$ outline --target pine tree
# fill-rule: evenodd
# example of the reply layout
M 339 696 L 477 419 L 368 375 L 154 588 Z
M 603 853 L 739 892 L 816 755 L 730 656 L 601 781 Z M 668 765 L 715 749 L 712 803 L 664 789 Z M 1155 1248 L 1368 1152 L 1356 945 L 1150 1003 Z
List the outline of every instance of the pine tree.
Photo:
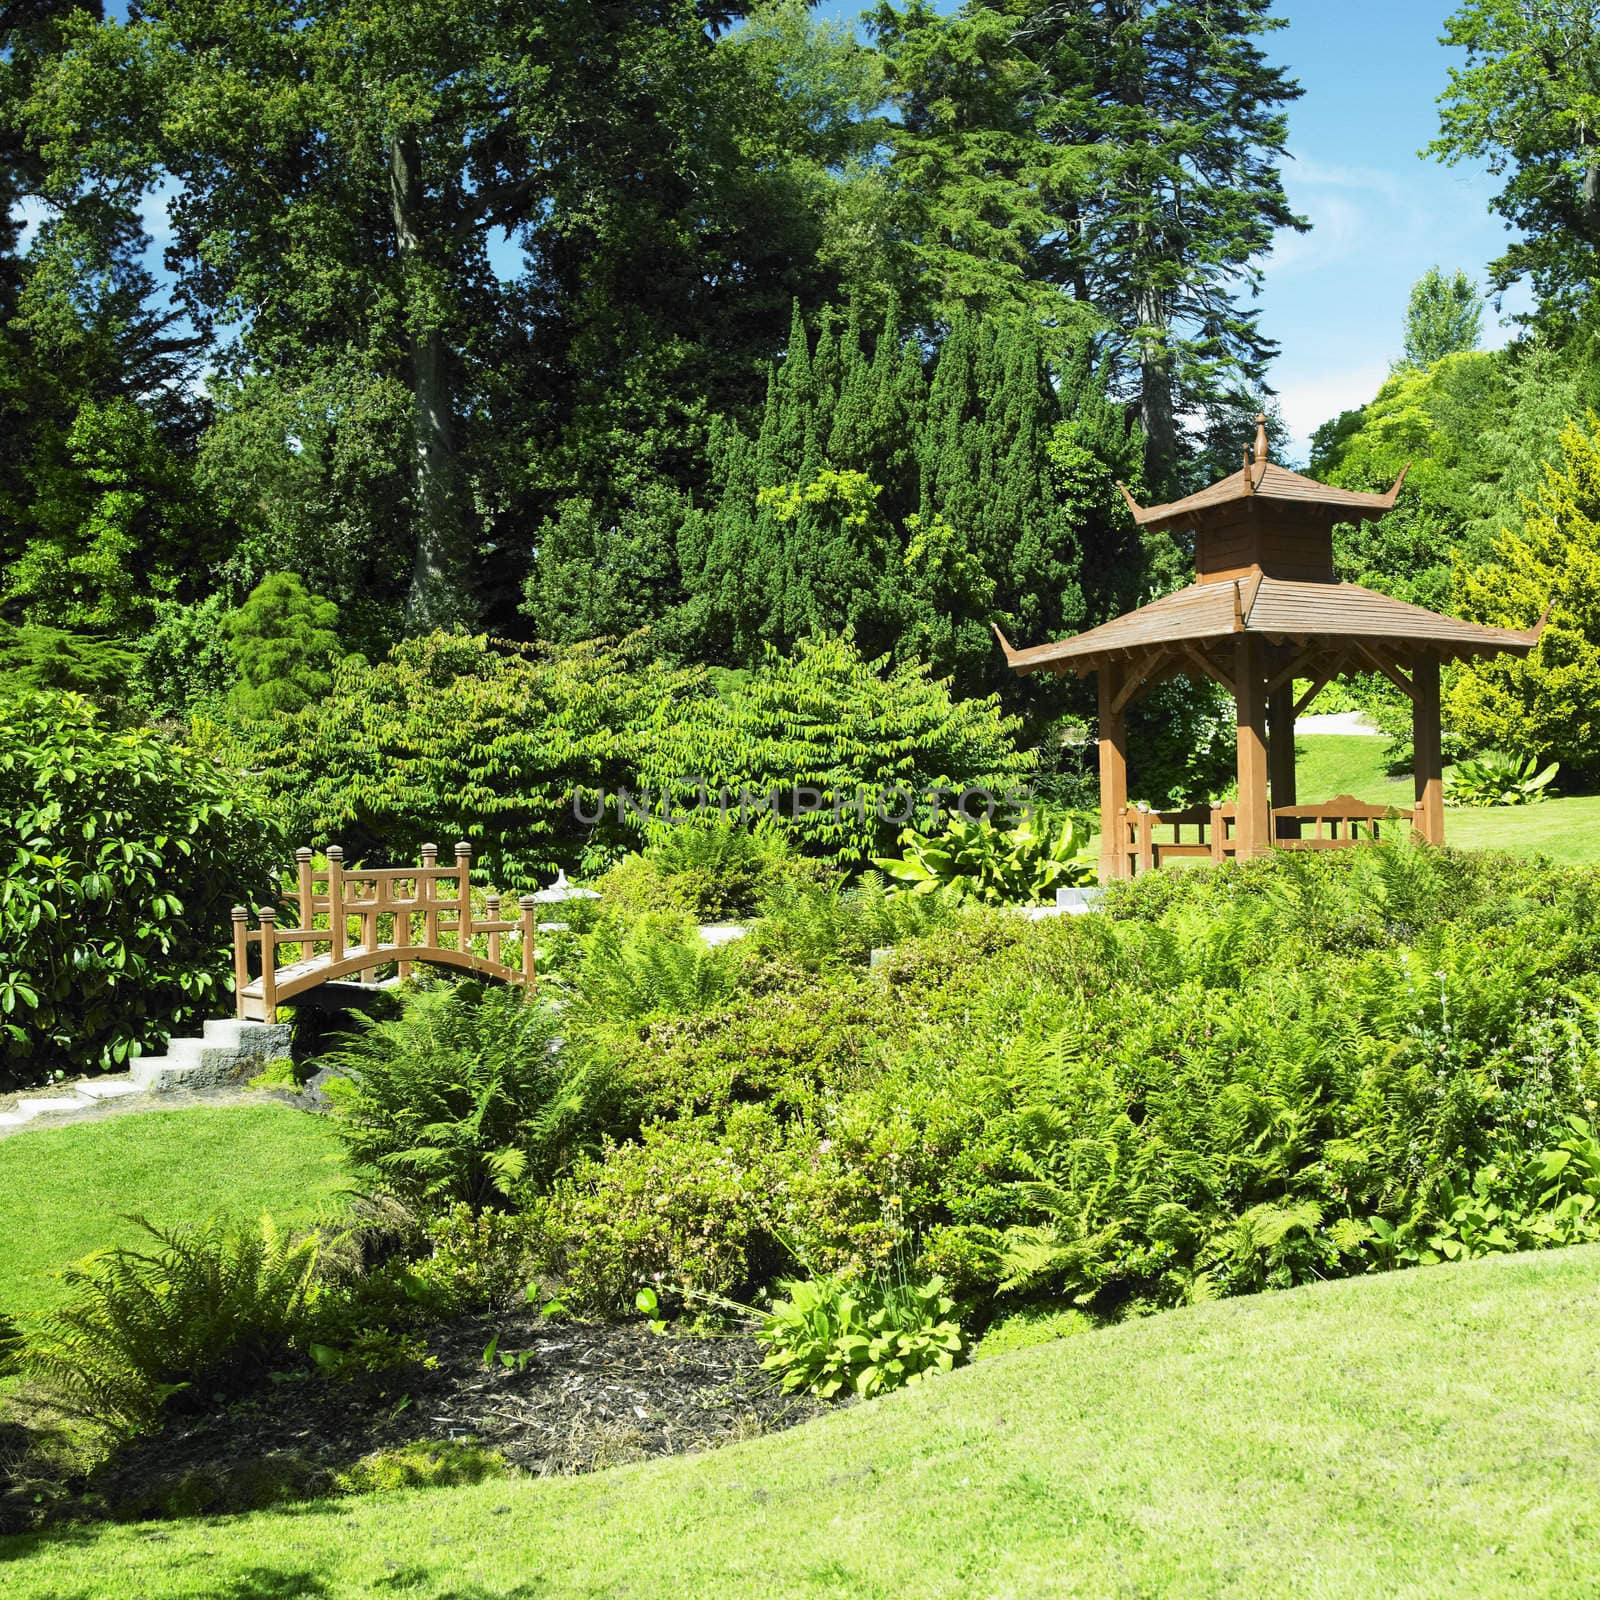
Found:
M 339 613 L 333 602 L 308 593 L 297 574 L 281 573 L 265 577 L 227 623 L 226 630 L 239 673 L 239 683 L 228 698 L 232 711 L 249 721 L 281 713 L 292 713 L 326 694 L 333 684 L 333 669 L 341 655 L 334 627 Z

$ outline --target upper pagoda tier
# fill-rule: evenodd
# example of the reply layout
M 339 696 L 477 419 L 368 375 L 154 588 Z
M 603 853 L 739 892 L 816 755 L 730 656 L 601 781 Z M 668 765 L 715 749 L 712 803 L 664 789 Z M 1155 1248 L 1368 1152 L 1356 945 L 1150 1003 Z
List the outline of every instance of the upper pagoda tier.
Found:
M 1247 450 L 1242 470 L 1178 501 L 1143 507 L 1119 484 L 1138 525 L 1194 534 L 1196 582 L 1235 580 L 1257 571 L 1269 577 L 1306 582 L 1334 582 L 1332 530 L 1335 523 L 1379 519 L 1394 506 L 1406 473 L 1385 493 L 1351 491 L 1328 486 L 1269 461 L 1264 416 L 1258 416 L 1254 456 Z

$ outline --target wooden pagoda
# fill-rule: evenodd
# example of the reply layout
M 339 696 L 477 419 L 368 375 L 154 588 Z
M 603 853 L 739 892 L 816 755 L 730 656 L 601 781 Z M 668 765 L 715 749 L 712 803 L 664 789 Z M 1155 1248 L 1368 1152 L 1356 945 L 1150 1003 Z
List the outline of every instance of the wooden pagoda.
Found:
M 1544 623 L 1526 631 L 1489 627 L 1450 618 L 1334 578 L 1331 532 L 1335 523 L 1379 518 L 1393 507 L 1406 473 L 1384 495 L 1333 488 L 1268 461 L 1264 418 L 1258 418 L 1255 446 L 1239 472 L 1179 501 L 1143 508 L 1122 490 L 1140 526 L 1191 533 L 1195 552 L 1195 581 L 1183 589 L 1067 640 L 1016 650 L 999 634 L 1008 663 L 1017 673 L 1097 674 L 1102 827 L 1101 878 L 1128 877 L 1171 856 L 1249 857 L 1274 848 L 1330 848 L 1406 824 L 1432 844 L 1444 840 L 1439 685 L 1443 661 L 1506 652 L 1525 654 L 1537 645 Z M 1347 795 L 1315 806 L 1296 803 L 1294 721 L 1325 686 L 1343 673 L 1383 672 L 1413 703 L 1416 806 L 1406 810 L 1367 805 Z M 1128 803 L 1125 715 L 1132 700 L 1170 677 L 1199 674 L 1221 684 L 1236 700 L 1238 800 L 1162 815 Z M 1297 700 L 1295 680 L 1310 680 Z

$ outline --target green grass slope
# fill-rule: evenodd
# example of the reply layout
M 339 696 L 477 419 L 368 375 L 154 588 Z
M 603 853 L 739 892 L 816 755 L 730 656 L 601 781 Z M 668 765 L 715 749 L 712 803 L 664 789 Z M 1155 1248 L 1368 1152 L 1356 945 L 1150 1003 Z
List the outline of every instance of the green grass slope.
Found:
M 259 1106 L 201 1107 L 122 1115 L 60 1127 L 29 1129 L 0 1141 L 0 1309 L 15 1313 L 41 1309 L 60 1300 L 64 1288 L 51 1274 L 94 1250 L 139 1239 L 140 1231 L 123 1218 L 140 1213 L 159 1224 L 197 1220 L 220 1209 L 249 1218 L 269 1209 L 283 1222 L 304 1222 L 323 1214 L 351 1183 L 341 1148 L 327 1120 L 270 1101 Z
M 11 1600 L 100 1600 L 104 1596 L 426 1596 L 438 1600 L 573 1596 L 768 1597 L 1252 1597 L 1571 1597 L 1593 1593 L 1600 1538 L 1600 1248 L 1426 1269 L 1199 1307 L 1003 1357 L 785 1434 L 708 1454 L 567 1480 L 519 1481 L 337 1501 L 217 1522 L 111 1527 L 0 1541 L 0 1585 Z
M 1533 806 L 1497 808 L 1446 808 L 1445 833 L 1446 842 L 1457 847 L 1504 850 L 1521 855 L 1545 854 L 1562 864 L 1582 864 L 1600 860 L 1600 796 L 1559 797 Z M 1297 793 L 1303 802 L 1317 802 L 1347 793 L 1370 803 L 1408 807 L 1413 803 L 1414 785 L 1410 775 L 1390 775 L 1383 756 L 1388 741 L 1379 735 L 1301 735 L 1297 740 Z

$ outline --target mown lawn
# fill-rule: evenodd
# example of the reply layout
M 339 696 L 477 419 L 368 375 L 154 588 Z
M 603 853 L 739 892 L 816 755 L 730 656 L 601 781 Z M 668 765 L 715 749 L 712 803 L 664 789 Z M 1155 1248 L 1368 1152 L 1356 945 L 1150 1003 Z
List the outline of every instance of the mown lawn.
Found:
M 691 1597 L 1124 1596 L 1513 1597 L 1592 1594 L 1600 1514 L 1593 1488 L 1600 1470 L 1600 1247 L 1424 1269 L 1196 1307 L 1000 1358 L 766 1440 L 576 1480 L 517 1481 L 350 1499 L 214 1522 L 113 1526 L 0 1541 L 0 1566 L 9 1600 L 101 1600 L 101 1596 L 450 1597 Z
M 29 1129 L 0 1141 L 0 1309 L 14 1313 L 38 1310 L 60 1300 L 63 1286 L 51 1274 L 92 1251 L 141 1237 L 125 1215 L 142 1213 L 158 1224 L 197 1220 L 220 1209 L 248 1218 L 267 1210 L 287 1223 L 307 1222 L 328 1211 L 351 1182 L 340 1145 L 326 1120 L 271 1102 L 258 1106 L 201 1107 L 122 1115 L 62 1127 Z
M 1557 797 L 1530 807 L 1484 808 L 1446 808 L 1445 841 L 1459 847 L 1507 850 L 1524 855 L 1542 853 L 1563 864 L 1579 864 L 1600 860 L 1600 796 Z M 1346 793 L 1372 803 L 1409 807 L 1413 802 L 1413 780 L 1409 775 L 1393 776 L 1386 769 L 1384 753 L 1388 741 L 1379 735 L 1304 735 L 1297 739 L 1297 792 L 1304 803 L 1327 800 Z

